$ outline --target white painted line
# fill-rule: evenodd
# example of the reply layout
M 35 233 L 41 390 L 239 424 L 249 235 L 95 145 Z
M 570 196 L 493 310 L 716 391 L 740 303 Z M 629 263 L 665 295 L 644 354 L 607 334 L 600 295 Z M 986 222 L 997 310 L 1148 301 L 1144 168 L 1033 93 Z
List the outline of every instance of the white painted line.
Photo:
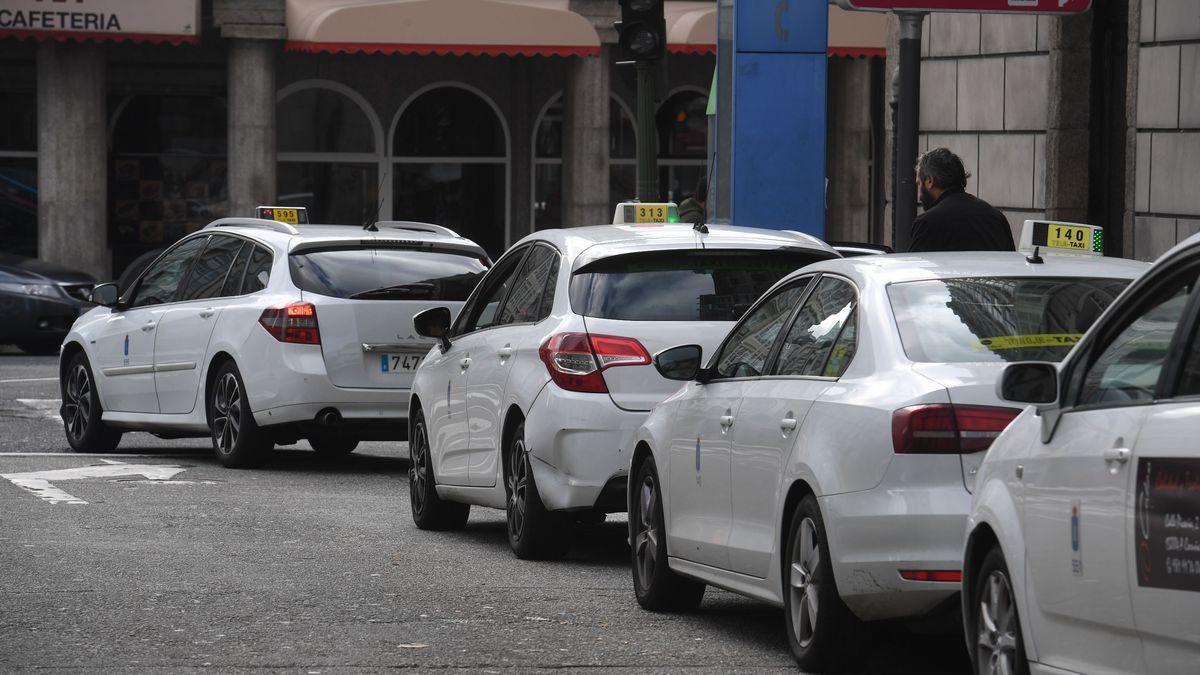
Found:
M 15 399 L 17 403 L 37 411 L 41 414 L 41 418 L 57 422 L 62 422 L 59 412 L 61 405 L 60 399 Z
M 211 457 L 213 453 L 179 454 L 175 453 L 165 454 L 112 453 L 88 453 L 84 455 L 69 451 L 61 452 L 0 452 L 0 457 L 61 457 L 94 458 L 112 457 L 146 459 L 153 458 L 179 459 L 184 458 L 202 458 Z
M 0 384 L 26 383 L 37 382 L 55 382 L 59 379 L 55 377 L 47 377 L 45 378 L 30 378 L 8 379 L 0 380 Z
M 69 494 L 53 485 L 50 481 L 73 480 L 87 478 L 110 478 L 129 475 L 140 475 L 149 480 L 169 480 L 186 469 L 169 465 L 144 465 L 113 462 L 107 464 L 63 469 L 5 474 L 0 474 L 0 478 L 4 478 L 49 503 L 87 504 L 88 502 Z

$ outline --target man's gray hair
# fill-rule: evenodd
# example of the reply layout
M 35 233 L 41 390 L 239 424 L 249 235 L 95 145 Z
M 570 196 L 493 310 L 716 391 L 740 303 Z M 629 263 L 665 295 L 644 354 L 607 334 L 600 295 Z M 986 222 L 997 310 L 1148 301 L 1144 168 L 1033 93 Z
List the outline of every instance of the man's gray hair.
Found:
M 970 173 L 966 171 L 962 160 L 950 150 L 944 147 L 940 147 L 929 150 L 918 159 L 917 166 L 918 180 L 923 182 L 925 178 L 932 178 L 935 186 L 943 190 L 952 189 L 965 189 Z

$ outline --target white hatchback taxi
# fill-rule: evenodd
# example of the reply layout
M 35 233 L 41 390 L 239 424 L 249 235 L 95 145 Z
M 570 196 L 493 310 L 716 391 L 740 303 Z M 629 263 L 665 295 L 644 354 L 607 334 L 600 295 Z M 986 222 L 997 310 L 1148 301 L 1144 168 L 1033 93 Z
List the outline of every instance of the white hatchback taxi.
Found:
M 955 615 L 961 570 L 962 533 L 978 466 L 991 442 L 1020 411 L 999 401 L 993 386 L 1007 361 L 1059 360 L 1124 287 L 1148 267 L 1143 263 L 1092 257 L 1009 252 L 866 256 L 821 262 L 798 271 L 776 285 L 743 318 L 702 368 L 707 349 L 693 343 L 667 350 L 654 357 L 661 374 L 687 383 L 655 409 L 630 443 L 629 517 L 634 586 L 639 603 L 649 609 L 686 609 L 699 604 L 706 582 L 784 607 L 790 645 L 802 669 L 834 669 L 850 658 L 858 621 L 920 616 L 928 625 Z
M 1194 236 L 1166 254 L 1121 296 L 1058 367 L 1047 362 L 1009 365 L 1000 382 L 1000 395 L 1014 405 L 1031 405 L 994 444 L 982 465 L 969 517 L 963 569 L 963 613 L 967 642 L 978 673 L 1195 673 L 1200 671 L 1200 416 L 1200 292 L 1200 236 Z
M 77 451 L 112 451 L 126 431 L 147 431 L 163 437 L 211 436 L 217 458 L 226 466 L 250 466 L 262 461 L 270 447 L 306 438 L 316 451 L 335 456 L 353 451 L 361 439 L 404 439 L 408 396 L 414 370 L 431 343 L 410 333 L 412 315 L 435 304 L 457 309 L 489 266 L 486 254 L 478 245 L 434 224 L 381 222 L 364 229 L 352 226 L 291 225 L 266 219 L 230 218 L 217 221 L 178 242 L 151 264 L 120 299 L 114 283 L 97 286 L 92 297 L 101 304 L 76 320 L 63 345 L 60 361 L 62 415 L 68 443 Z
M 413 519 L 422 529 L 453 529 L 465 525 L 471 504 L 507 510 L 509 544 L 520 558 L 545 558 L 563 555 L 568 545 L 567 527 L 574 518 L 603 520 L 605 512 L 624 511 L 628 461 L 622 447 L 655 404 L 679 387 L 651 367 L 651 353 L 685 340 L 715 347 L 740 315 L 766 289 L 795 268 L 838 255 L 823 242 L 803 234 L 712 225 L 700 230 L 681 224 L 641 224 L 545 230 L 524 238 L 502 257 L 479 284 L 453 326 L 447 309 L 427 310 L 413 319 L 416 333 L 441 340 L 418 368 L 411 397 L 410 489 Z

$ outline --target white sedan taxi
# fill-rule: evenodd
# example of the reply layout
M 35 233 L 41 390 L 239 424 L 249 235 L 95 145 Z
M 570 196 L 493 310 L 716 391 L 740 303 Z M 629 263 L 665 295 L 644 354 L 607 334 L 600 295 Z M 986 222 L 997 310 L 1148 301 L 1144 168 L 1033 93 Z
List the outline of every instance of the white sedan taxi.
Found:
M 1025 363 L 1009 365 L 999 384 L 999 394 L 1013 405 L 1031 405 L 994 444 L 981 467 L 969 517 L 963 571 L 963 612 L 967 643 L 978 673 L 1195 673 L 1200 671 L 1200 448 L 1200 344 L 1196 328 L 1200 311 L 1200 236 L 1193 236 L 1166 254 L 1122 295 L 1061 364 Z
M 1081 255 L 1055 255 L 1033 252 L 884 255 L 822 261 L 800 269 L 776 284 L 749 310 L 709 359 L 696 344 L 658 352 L 654 362 L 664 376 L 687 383 L 655 409 L 630 443 L 629 519 L 635 592 L 641 606 L 653 610 L 694 608 L 708 583 L 784 607 L 790 645 L 802 669 L 825 670 L 847 664 L 858 622 L 905 617 L 933 623 L 955 614 L 960 586 L 963 532 L 977 468 L 992 441 L 1021 410 L 998 399 L 994 385 L 1006 363 L 1031 360 L 1059 361 L 1129 282 L 1148 269 L 1144 263 Z

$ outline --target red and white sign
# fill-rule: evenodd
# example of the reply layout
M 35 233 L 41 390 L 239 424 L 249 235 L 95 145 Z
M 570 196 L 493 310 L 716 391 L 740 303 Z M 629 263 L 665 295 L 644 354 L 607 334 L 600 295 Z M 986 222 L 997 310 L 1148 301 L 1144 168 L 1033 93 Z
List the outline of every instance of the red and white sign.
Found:
M 974 12 L 1040 13 L 1049 14 L 1076 14 L 1088 11 L 1092 4 L 1092 0 L 837 0 L 838 4 L 846 9 L 855 10 L 884 11 Z
M 0 37 L 7 36 L 64 39 L 125 40 L 180 43 L 197 41 L 200 24 L 200 0 L 41 0 L 0 0 Z

